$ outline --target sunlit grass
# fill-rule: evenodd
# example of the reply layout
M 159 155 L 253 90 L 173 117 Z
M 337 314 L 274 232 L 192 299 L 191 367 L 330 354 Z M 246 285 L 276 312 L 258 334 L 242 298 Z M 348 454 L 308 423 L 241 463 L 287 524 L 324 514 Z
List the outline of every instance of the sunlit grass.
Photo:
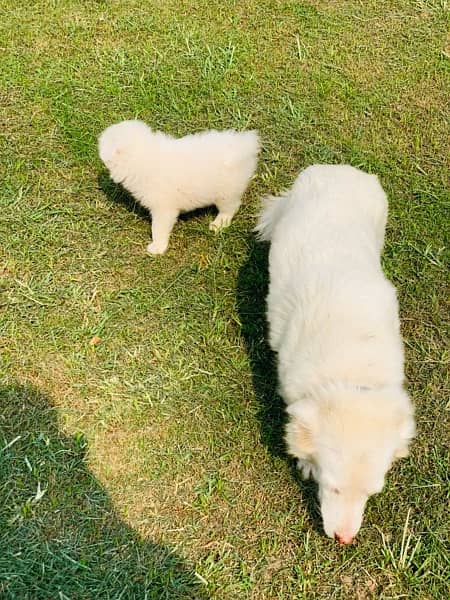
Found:
M 448 397 L 448 242 L 449 138 L 447 129 L 449 76 L 448 11 L 447 2 L 253 0 L 242 2 L 169 0 L 110 2 L 55 1 L 26 4 L 2 0 L 0 27 L 0 143 L 2 174 L 0 225 L 0 328 L 1 334 L 0 501 L 0 596 L 7 598 L 254 598 L 445 598 L 448 588 L 446 489 L 449 468 L 444 413 Z M 314 162 L 348 162 L 379 175 L 391 201 L 383 268 L 399 290 L 409 389 L 417 409 L 418 435 L 410 458 L 395 465 L 383 493 L 371 500 L 356 547 L 339 548 L 321 531 L 314 486 L 304 486 L 284 452 L 282 438 L 284 418 L 272 357 L 265 342 L 266 249 L 255 243 L 252 232 L 260 195 L 289 186 L 299 169 Z M 207 128 L 258 128 L 264 142 L 257 174 L 231 227 L 217 236 L 208 231 L 209 214 L 202 212 L 177 222 L 166 256 L 155 260 L 144 253 L 150 227 L 149 216 L 109 181 L 97 155 L 96 139 L 102 129 L 116 120 L 137 117 L 176 136 Z

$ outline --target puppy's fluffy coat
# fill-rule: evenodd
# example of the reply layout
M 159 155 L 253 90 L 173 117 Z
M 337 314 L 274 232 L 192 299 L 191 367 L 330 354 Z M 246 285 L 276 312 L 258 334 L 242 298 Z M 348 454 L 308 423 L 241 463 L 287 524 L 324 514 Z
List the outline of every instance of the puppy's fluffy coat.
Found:
M 314 165 L 301 172 L 291 189 L 279 198 L 268 197 L 256 228 L 262 240 L 270 240 L 268 314 L 270 346 L 277 352 L 280 391 L 286 403 L 289 420 L 286 433 L 288 451 L 296 457 L 305 476 L 312 475 L 318 483 L 322 517 L 326 534 L 342 543 L 350 543 L 360 528 L 367 497 L 382 490 L 385 475 L 394 459 L 407 455 L 408 444 L 415 431 L 412 405 L 403 387 L 403 353 L 395 289 L 383 275 L 380 263 L 387 213 L 387 199 L 377 178 L 350 166 Z
M 256 168 L 260 140 L 256 131 L 238 132 L 233 130 L 223 131 L 206 131 L 176 139 L 159 131 L 153 132 L 143 121 L 131 120 L 111 125 L 99 136 L 99 153 L 114 182 L 122 184 L 152 215 L 152 241 L 146 249 L 150 254 L 163 254 L 167 248 L 170 234 L 179 213 L 215 204 L 219 212 L 209 228 L 216 229 L 229 225 L 241 202 L 241 198 Z

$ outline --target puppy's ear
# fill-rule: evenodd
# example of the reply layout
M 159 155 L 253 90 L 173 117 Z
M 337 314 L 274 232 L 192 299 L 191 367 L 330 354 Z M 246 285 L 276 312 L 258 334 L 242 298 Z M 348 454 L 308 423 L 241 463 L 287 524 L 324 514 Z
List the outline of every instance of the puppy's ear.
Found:
M 306 459 L 312 455 L 315 449 L 314 442 L 314 437 L 317 430 L 318 418 L 318 412 L 317 407 L 314 402 L 308 399 L 303 399 L 295 402 L 287 407 L 287 412 L 289 416 L 289 421 L 286 427 L 286 433 L 285 438 L 289 453 L 297 458 Z
M 415 421 L 412 412 L 401 415 L 398 427 L 399 443 L 394 455 L 394 459 L 402 458 L 408 456 L 409 452 L 409 444 L 416 432 Z

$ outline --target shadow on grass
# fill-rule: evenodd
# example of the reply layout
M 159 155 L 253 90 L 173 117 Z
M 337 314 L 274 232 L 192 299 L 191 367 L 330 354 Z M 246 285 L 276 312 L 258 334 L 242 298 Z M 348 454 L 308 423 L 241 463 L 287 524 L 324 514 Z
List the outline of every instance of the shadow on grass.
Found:
M 97 179 L 99 189 L 103 192 L 109 201 L 122 206 L 139 217 L 147 221 L 151 221 L 151 216 L 148 210 L 143 207 L 124 189 L 122 185 L 115 183 L 109 176 L 108 172 L 104 170 L 99 172 Z
M 237 305 L 242 327 L 241 331 L 244 338 L 251 366 L 254 390 L 259 406 L 258 418 L 260 422 L 261 438 L 273 456 L 282 457 L 288 462 L 292 476 L 300 488 L 313 524 L 316 530 L 323 534 L 322 522 L 317 500 L 317 486 L 313 480 L 303 481 L 294 461 L 287 454 L 283 439 L 286 420 L 284 402 L 277 392 L 278 385 L 276 363 L 276 357 L 269 347 L 267 340 L 266 299 L 268 288 L 268 258 L 269 244 L 259 243 L 251 238 L 248 243 L 249 249 L 247 258 L 240 270 L 238 278 Z
M 97 179 L 99 189 L 103 191 L 108 200 L 124 207 L 130 212 L 147 221 L 151 222 L 151 213 L 137 202 L 133 197 L 122 185 L 114 183 L 107 172 L 103 170 L 98 175 Z M 179 215 L 178 220 L 183 221 L 187 221 L 207 215 L 213 220 L 217 213 L 217 209 L 213 206 L 196 209 Z
M 194 575 L 170 549 L 139 537 L 115 513 L 107 494 L 85 464 L 86 444 L 82 437 L 68 438 L 59 430 L 54 409 L 49 401 L 34 388 L 18 385 L 0 386 L 0 544 L 0 598 L 38 598 L 85 599 L 89 598 L 170 600 L 203 599 L 207 597 Z

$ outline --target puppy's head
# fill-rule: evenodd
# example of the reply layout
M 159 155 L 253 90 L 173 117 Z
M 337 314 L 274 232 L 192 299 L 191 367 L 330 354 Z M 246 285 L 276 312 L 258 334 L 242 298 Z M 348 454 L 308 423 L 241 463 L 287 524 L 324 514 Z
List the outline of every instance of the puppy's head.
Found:
M 141 156 L 145 156 L 141 149 L 152 135 L 151 129 L 143 122 L 138 120 L 129 120 L 112 125 L 103 131 L 99 138 L 98 143 L 99 155 L 101 159 L 110 172 L 111 177 L 115 183 L 122 183 L 137 164 L 136 159 Z
M 409 443 L 415 432 L 412 406 L 406 393 L 398 388 L 383 388 L 379 390 L 337 388 L 320 390 L 314 397 L 299 400 L 288 406 L 289 421 L 286 432 L 286 441 L 290 454 L 311 464 L 313 474 L 319 486 L 319 497 L 325 533 L 345 544 L 351 542 L 360 528 L 364 510 L 368 497 L 382 490 L 386 473 L 395 459 L 407 455 Z

